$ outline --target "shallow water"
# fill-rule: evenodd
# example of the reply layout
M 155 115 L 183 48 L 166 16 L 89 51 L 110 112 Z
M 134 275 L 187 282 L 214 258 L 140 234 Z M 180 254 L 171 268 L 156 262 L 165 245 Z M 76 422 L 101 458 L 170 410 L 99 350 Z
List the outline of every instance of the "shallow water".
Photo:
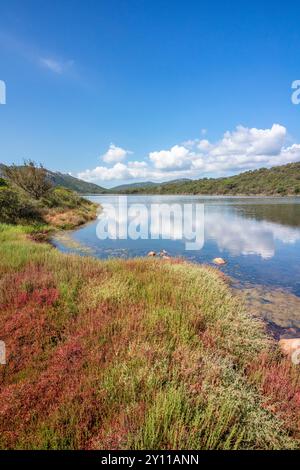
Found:
M 161 239 L 160 227 L 156 231 L 160 239 L 112 239 L 100 240 L 97 236 L 96 229 L 99 221 L 94 222 L 75 231 L 70 234 L 73 241 L 82 245 L 82 254 L 92 254 L 98 258 L 146 256 L 149 251 L 166 250 L 170 256 L 181 256 L 196 262 L 211 264 L 214 257 L 223 257 L 228 263 L 219 269 L 234 278 L 238 284 L 253 287 L 258 285 L 277 290 L 282 289 L 300 298 L 300 198 L 264 198 L 230 197 L 166 196 L 143 196 L 128 196 L 126 205 L 143 204 L 149 209 L 152 204 L 179 204 L 184 212 L 184 204 L 203 204 L 204 212 L 203 226 L 204 234 L 204 243 L 200 250 L 186 251 L 185 239 L 167 239 Z M 120 197 L 111 195 L 90 196 L 89 199 L 105 206 L 109 204 L 116 208 Z M 78 252 L 78 248 L 58 239 L 53 241 L 59 249 L 65 252 Z M 300 327 L 300 311 L 297 312 L 300 304 L 296 303 L 292 308 L 293 316 L 292 325 Z M 110 211 L 104 210 L 100 218 L 114 217 Z M 125 206 L 123 205 L 118 216 L 119 221 L 125 213 Z M 150 227 L 150 214 L 148 222 Z

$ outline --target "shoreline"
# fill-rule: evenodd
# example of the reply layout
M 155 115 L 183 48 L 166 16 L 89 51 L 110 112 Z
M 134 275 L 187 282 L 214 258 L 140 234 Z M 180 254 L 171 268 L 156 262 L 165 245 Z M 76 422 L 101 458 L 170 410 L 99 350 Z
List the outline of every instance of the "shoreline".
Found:
M 274 194 L 276 195 L 264 194 L 255 194 L 251 195 L 247 194 L 204 194 L 182 193 L 115 193 L 110 193 L 88 194 L 80 194 L 81 197 L 86 197 L 119 196 L 164 196 L 168 197 L 169 196 L 173 197 L 182 196 L 204 197 L 215 198 L 246 198 L 244 199 L 250 198 L 257 199 L 261 198 L 270 199 L 296 199 L 300 201 L 300 195 L 282 195 Z
M 160 262 L 177 262 L 180 260 L 188 265 L 205 266 L 215 269 L 218 274 L 226 279 L 232 292 L 244 301 L 254 317 L 262 319 L 267 328 L 268 334 L 278 342 L 282 338 L 296 338 L 300 336 L 300 321 L 293 312 L 300 308 L 300 298 L 286 289 L 281 287 L 274 287 L 263 284 L 257 284 L 248 282 L 244 282 L 224 273 L 216 267 L 208 265 L 204 263 L 195 262 L 179 257 L 172 257 L 168 260 L 161 259 Z M 50 242 L 52 246 L 62 254 L 71 254 L 88 256 L 96 260 L 106 261 L 93 253 L 93 248 L 76 241 L 71 237 L 72 233 L 87 225 L 94 223 L 95 219 L 84 224 L 67 231 L 61 230 L 56 231 L 51 238 L 56 238 L 58 242 L 64 247 L 72 251 L 63 252 L 55 243 Z M 293 315 L 292 325 L 286 325 L 284 321 L 284 316 L 288 308 L 290 312 L 289 317 Z M 148 259 L 146 255 L 144 256 L 128 257 L 126 260 Z M 115 255 L 112 259 L 124 261 L 124 259 Z M 248 300 L 252 297 L 252 301 Z
M 238 293 L 242 299 L 252 296 L 252 301 L 246 300 L 247 307 L 252 311 L 252 315 L 263 320 L 271 337 L 278 341 L 282 338 L 292 338 L 300 336 L 300 318 L 298 321 L 293 312 L 300 308 L 300 297 L 291 293 L 285 288 L 245 282 L 236 279 L 232 276 L 225 274 L 224 276 L 228 278 L 231 290 Z M 76 241 L 72 239 L 71 234 L 76 231 L 95 222 L 101 210 L 101 204 L 93 203 L 98 206 L 95 217 L 91 220 L 67 230 L 58 229 L 52 234 L 49 240 L 50 244 L 57 250 L 63 254 L 68 254 L 68 252 L 64 253 L 51 239 L 56 238 L 60 244 L 73 251 L 69 252 L 80 256 L 82 255 L 89 256 L 97 260 L 104 261 L 93 253 L 93 248 Z M 282 312 L 286 313 L 288 308 L 293 318 L 292 325 L 288 326 L 284 324 L 284 316 Z M 184 263 L 206 266 L 206 264 L 194 262 L 184 259 Z M 143 259 L 147 256 L 129 257 L 126 260 Z M 223 276 L 223 272 L 215 267 L 216 271 Z M 123 260 L 123 258 L 117 257 L 113 257 L 114 259 Z M 286 195 L 279 198 L 288 198 Z M 176 257 L 172 257 L 171 260 L 176 260 Z M 252 196 L 244 196 L 246 199 Z M 241 196 L 230 196 L 232 198 Z M 221 198 L 226 196 L 216 196 Z M 273 199 L 273 196 L 268 197 Z

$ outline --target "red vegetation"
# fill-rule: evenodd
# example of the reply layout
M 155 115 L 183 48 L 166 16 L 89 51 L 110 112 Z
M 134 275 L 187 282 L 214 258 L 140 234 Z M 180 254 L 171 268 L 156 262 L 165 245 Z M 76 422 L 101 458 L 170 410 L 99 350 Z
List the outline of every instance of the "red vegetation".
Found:
M 51 428 L 55 429 L 58 436 L 69 432 L 63 428 L 68 427 L 70 434 L 74 433 L 73 443 L 57 442 L 58 447 L 63 446 L 80 448 L 98 446 L 99 423 L 110 412 L 105 412 L 106 394 L 98 391 L 99 373 L 110 361 L 119 355 L 135 330 L 138 313 L 142 309 L 132 304 L 127 329 L 120 334 L 115 318 L 121 319 L 124 313 L 115 305 L 108 301 L 100 302 L 96 309 L 84 308 L 84 315 L 74 316 L 61 296 L 53 275 L 41 266 L 30 264 L 21 272 L 7 275 L 2 277 L 0 288 L 0 302 L 1 314 L 0 319 L 1 339 L 5 341 L 7 352 L 7 365 L 0 369 L 0 381 L 2 385 L 0 393 L 0 426 L 2 437 L 2 444 L 6 448 L 14 448 L 18 442 L 24 448 L 37 445 L 37 421 L 43 430 L 43 422 L 48 422 L 50 416 Z M 101 431 L 101 439 L 117 446 L 112 429 L 104 439 L 105 431 Z M 128 429 L 120 417 L 116 418 L 127 434 Z M 46 448 L 47 444 L 41 431 L 41 446 Z M 95 438 L 92 442 L 88 436 L 95 427 Z M 119 410 L 111 411 L 118 416 Z M 61 422 L 65 412 L 65 423 Z M 99 341 L 102 336 L 106 341 Z M 74 421 L 73 428 L 70 420 Z
M 298 366 L 293 365 L 290 359 L 287 358 L 283 359 L 279 357 L 271 357 L 269 353 L 263 353 L 249 366 L 248 374 L 253 381 L 258 384 L 259 389 L 265 398 L 265 407 L 272 412 L 277 414 L 285 423 L 288 428 L 299 437 L 300 435 L 300 376 Z
M 112 272 L 103 264 L 88 262 L 82 263 L 68 256 L 68 263 L 62 264 L 53 272 L 53 264 L 44 261 L 27 264 L 17 272 L 3 272 L 0 282 L 0 324 L 1 338 L 6 343 L 7 365 L 0 368 L 0 448 L 30 448 L 121 449 L 126 447 L 128 437 L 140 429 L 147 414 L 145 399 L 152 405 L 152 397 L 173 375 L 180 384 L 186 384 L 187 394 L 192 404 L 198 395 L 205 395 L 200 348 L 191 349 L 186 335 L 193 330 L 203 349 L 213 352 L 218 349 L 222 331 L 218 321 L 207 325 L 199 311 L 199 303 L 182 303 L 181 308 L 189 313 L 190 321 L 180 340 L 181 317 L 178 313 L 181 298 L 175 295 L 177 290 L 184 291 L 184 281 L 170 270 L 162 291 L 157 288 L 157 278 L 165 269 L 163 263 L 154 268 L 132 260 L 126 263 L 121 278 L 118 264 Z M 300 429 L 300 380 L 296 368 L 289 362 L 267 352 L 256 359 L 248 366 L 247 373 L 250 382 L 256 386 L 264 400 L 264 407 L 283 420 L 292 435 L 298 437 Z M 220 379 L 217 366 L 211 373 L 211 381 L 214 387 Z M 128 292 L 131 288 L 140 294 L 134 297 Z M 149 376 L 152 382 L 154 392 L 150 392 Z M 174 323 L 169 319 L 176 313 Z M 166 353 L 165 343 L 170 346 Z

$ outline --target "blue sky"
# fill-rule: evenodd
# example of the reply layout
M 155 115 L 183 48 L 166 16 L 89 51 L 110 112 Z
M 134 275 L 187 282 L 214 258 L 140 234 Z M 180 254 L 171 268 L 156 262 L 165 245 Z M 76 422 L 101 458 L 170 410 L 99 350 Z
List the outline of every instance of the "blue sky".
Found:
M 73 174 L 105 186 L 138 180 L 166 180 L 181 177 L 196 177 L 231 174 L 261 166 L 269 166 L 300 160 L 300 107 L 291 103 L 291 83 L 300 78 L 299 48 L 300 44 L 300 3 L 295 1 L 242 1 L 116 0 L 56 0 L 46 1 L 28 0 L 4 2 L 0 0 L 0 79 L 6 82 L 8 104 L 0 106 L 0 161 L 5 163 L 20 162 L 25 158 L 31 158 L 51 169 Z

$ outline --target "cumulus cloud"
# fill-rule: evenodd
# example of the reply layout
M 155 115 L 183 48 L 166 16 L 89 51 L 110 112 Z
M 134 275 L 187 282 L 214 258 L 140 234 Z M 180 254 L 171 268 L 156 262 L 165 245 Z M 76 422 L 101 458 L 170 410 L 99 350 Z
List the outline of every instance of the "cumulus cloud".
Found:
M 163 150 L 149 153 L 149 158 L 153 163 L 155 168 L 160 169 L 168 169 L 183 168 L 189 166 L 189 150 L 183 146 L 175 145 L 169 150 Z
M 107 163 L 114 163 L 119 162 L 125 159 L 128 155 L 133 153 L 129 151 L 117 146 L 112 143 L 111 143 L 107 152 L 103 155 L 102 156 L 102 160 Z
M 112 144 L 107 152 L 102 158 L 105 163 L 115 163 L 109 168 L 103 166 L 80 173 L 79 177 L 88 181 L 143 179 L 150 179 L 159 181 L 182 177 L 197 178 L 205 176 L 222 176 L 262 167 L 269 167 L 293 162 L 300 161 L 300 144 L 295 143 L 291 145 L 287 145 L 287 130 L 283 125 L 273 124 L 272 128 L 266 129 L 249 128 L 238 125 L 234 131 L 227 131 L 219 141 L 213 142 L 203 138 L 188 141 L 182 144 L 177 144 L 168 149 L 152 151 L 144 161 L 121 163 L 131 152 L 125 150 Z
M 180 146 L 177 145 L 168 150 L 162 150 L 150 153 L 149 157 L 155 168 L 159 169 L 170 170 L 181 168 L 189 171 L 195 170 L 195 176 L 197 171 L 201 172 L 205 174 L 221 173 L 225 174 L 231 172 L 256 168 L 263 166 L 279 165 L 292 161 L 300 160 L 300 145 L 296 144 L 289 147 L 285 146 L 287 136 L 287 132 L 285 127 L 275 123 L 270 129 L 265 129 L 247 128 L 239 125 L 233 132 L 227 131 L 221 140 L 215 143 L 212 143 L 206 139 L 198 139 L 193 141 L 189 141 Z
M 109 181 L 118 180 L 139 178 L 143 178 L 147 176 L 147 164 L 144 162 L 137 162 L 129 162 L 127 165 L 123 163 L 115 163 L 112 167 L 108 168 L 103 166 L 99 166 L 91 170 L 88 169 L 78 174 L 77 176 L 82 179 L 88 181 Z
M 286 138 L 286 128 L 278 124 L 274 124 L 271 129 L 266 129 L 246 128 L 242 126 L 238 126 L 234 132 L 226 132 L 222 140 L 213 147 L 211 154 L 216 156 L 225 155 L 248 155 L 246 156 L 270 155 L 270 156 L 279 154 Z

